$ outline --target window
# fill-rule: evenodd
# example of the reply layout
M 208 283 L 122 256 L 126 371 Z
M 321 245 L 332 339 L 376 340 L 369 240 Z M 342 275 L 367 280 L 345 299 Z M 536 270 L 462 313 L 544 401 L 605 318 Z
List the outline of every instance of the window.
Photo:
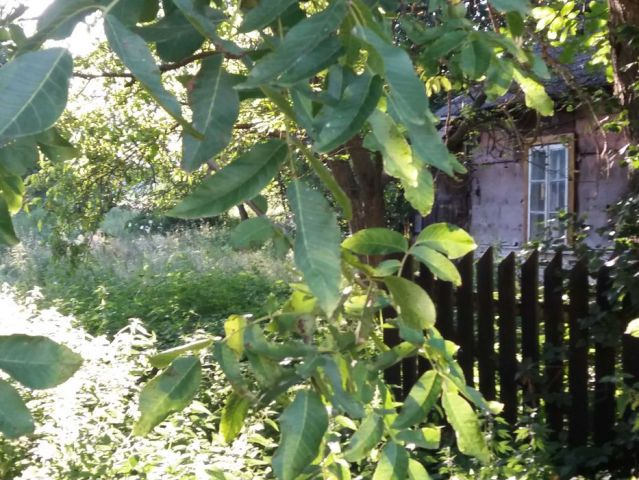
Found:
M 528 210 L 527 214 L 528 240 L 539 240 L 545 237 L 561 237 L 564 233 L 556 222 L 560 212 L 566 212 L 570 211 L 569 198 L 569 170 L 571 162 L 571 152 L 568 145 L 561 143 L 551 143 L 542 145 L 534 145 L 529 150 L 528 167 Z

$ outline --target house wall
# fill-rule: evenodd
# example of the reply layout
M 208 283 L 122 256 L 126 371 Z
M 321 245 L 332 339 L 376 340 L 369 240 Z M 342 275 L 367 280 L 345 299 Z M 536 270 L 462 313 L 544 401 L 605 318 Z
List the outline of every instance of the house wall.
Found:
M 528 194 L 526 152 L 518 151 L 518 143 L 510 132 L 497 130 L 482 132 L 479 144 L 473 155 L 471 174 L 471 191 L 470 200 L 471 208 L 470 231 L 482 251 L 489 246 L 496 246 L 503 253 L 521 248 L 526 241 L 526 198 Z M 586 223 L 592 227 L 588 243 L 594 246 L 605 246 L 605 240 L 594 231 L 606 225 L 606 209 L 622 195 L 627 185 L 627 170 L 613 161 L 608 165 L 601 153 L 606 142 L 608 152 L 618 151 L 625 142 L 621 135 L 607 134 L 605 138 L 594 127 L 594 123 L 585 112 L 559 113 L 547 122 L 542 129 L 535 130 L 536 134 L 523 134 L 528 138 L 550 135 L 573 134 L 575 151 L 574 202 L 576 213 L 586 216 Z

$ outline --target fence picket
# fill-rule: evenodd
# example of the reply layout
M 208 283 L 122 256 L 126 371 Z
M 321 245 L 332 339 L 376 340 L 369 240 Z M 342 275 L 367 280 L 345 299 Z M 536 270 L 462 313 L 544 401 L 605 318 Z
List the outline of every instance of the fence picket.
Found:
M 494 346 L 495 342 L 494 333 L 494 309 L 493 292 L 494 288 L 493 271 L 493 250 L 491 246 L 482 256 L 478 262 L 477 269 L 478 324 L 478 332 L 477 353 L 480 391 L 487 400 L 496 400 Z
M 612 281 L 610 275 L 609 268 L 603 267 L 598 271 L 596 298 L 601 314 L 600 335 L 596 336 L 595 353 L 595 379 L 593 437 L 596 445 L 600 446 L 613 439 L 613 432 L 616 408 L 615 401 L 615 383 L 602 381 L 606 377 L 612 377 L 615 373 L 615 349 L 619 336 L 619 330 L 616 317 L 609 312 L 611 306 L 607 296 L 610 290 Z
M 457 334 L 460 347 L 458 359 L 468 385 L 474 386 L 474 374 L 473 370 L 474 358 L 474 315 L 473 311 L 474 307 L 473 280 L 473 256 L 472 252 L 462 258 L 459 264 L 459 269 L 462 280 L 462 284 L 457 290 L 456 294 L 457 306 Z
M 499 362 L 500 384 L 500 399 L 503 404 L 503 417 L 513 425 L 517 419 L 517 386 L 516 377 L 517 371 L 516 348 L 516 314 L 515 291 L 515 256 L 512 252 L 498 265 L 498 300 L 499 322 Z
M 538 402 L 539 376 L 539 307 L 538 303 L 539 285 L 539 256 L 536 249 L 523 264 L 521 268 L 521 317 L 522 353 L 524 370 L 521 381 L 523 392 L 523 398 L 527 405 L 536 406 Z
M 588 316 L 588 271 L 586 262 L 582 260 L 576 263 L 570 273 L 569 284 L 569 367 L 568 376 L 569 380 L 570 406 L 568 418 L 569 429 L 568 440 L 571 446 L 586 445 L 588 438 L 588 345 L 587 330 L 582 321 Z
M 563 391 L 563 359 L 562 352 L 564 324 L 563 318 L 562 285 L 562 253 L 558 251 L 544 271 L 544 304 L 545 338 L 546 342 L 544 350 L 545 362 L 545 408 L 548 425 L 551 431 L 551 437 L 556 439 L 563 426 L 563 415 L 560 397 Z

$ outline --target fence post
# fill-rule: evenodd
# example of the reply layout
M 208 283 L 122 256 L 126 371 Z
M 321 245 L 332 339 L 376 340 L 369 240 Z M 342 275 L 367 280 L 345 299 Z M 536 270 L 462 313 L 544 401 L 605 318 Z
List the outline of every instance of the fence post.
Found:
M 516 377 L 517 371 L 516 348 L 516 315 L 515 292 L 515 255 L 512 251 L 498 266 L 498 292 L 499 328 L 499 361 L 500 383 L 500 400 L 504 404 L 503 417 L 513 425 L 517 419 L 517 388 Z
M 493 271 L 493 250 L 490 246 L 478 261 L 477 270 L 478 322 L 478 334 L 477 351 L 480 391 L 487 400 L 495 400 L 496 396 L 495 380 L 494 337 L 494 309 L 493 292 L 494 288 Z
M 558 251 L 544 271 L 544 307 L 545 337 L 546 343 L 544 347 L 546 392 L 545 399 L 545 408 L 548 425 L 551 430 L 551 436 L 556 439 L 563 426 L 563 420 L 561 398 L 563 391 L 563 356 L 562 351 L 564 323 L 563 319 L 562 286 L 562 253 Z
M 568 441 L 571 446 L 587 445 L 589 425 L 588 416 L 588 347 L 587 330 L 581 322 L 588 316 L 588 269 L 585 260 L 580 260 L 575 265 L 570 273 L 569 284 L 569 369 L 568 373 L 570 398 L 571 400 L 568 418 L 569 428 Z
M 612 282 L 609 267 L 603 267 L 598 271 L 597 282 L 596 299 L 601 314 L 598 331 L 598 335 L 595 335 L 595 381 L 593 434 L 595 444 L 600 446 L 613 439 L 613 432 L 616 408 L 615 401 L 615 385 L 611 382 L 603 382 L 602 378 L 613 376 L 615 372 L 615 349 L 620 334 L 616 316 L 609 311 L 611 307 L 608 297 Z
M 522 330 L 522 348 L 523 364 L 527 369 L 522 378 L 523 396 L 526 403 L 532 406 L 536 406 L 538 402 L 539 360 L 539 308 L 538 304 L 539 284 L 539 275 L 538 252 L 536 249 L 523 264 L 521 268 L 521 308 Z
M 457 332 L 460 348 L 458 359 L 468 385 L 473 386 L 474 380 L 473 364 L 474 354 L 474 305 L 473 282 L 473 253 L 471 252 L 462 258 L 459 264 L 459 269 L 462 281 L 461 285 L 457 290 Z

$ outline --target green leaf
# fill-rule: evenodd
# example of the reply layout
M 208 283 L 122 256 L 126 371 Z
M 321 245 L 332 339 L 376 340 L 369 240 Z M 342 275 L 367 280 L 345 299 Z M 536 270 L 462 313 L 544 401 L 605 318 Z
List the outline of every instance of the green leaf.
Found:
M 384 75 L 387 83 L 390 87 L 391 95 L 397 107 L 397 111 L 403 121 L 420 125 L 425 123 L 429 114 L 428 102 L 424 83 L 420 80 L 415 71 L 411 60 L 406 51 L 393 45 L 391 41 L 383 38 L 369 28 L 358 26 L 354 29 L 355 35 L 371 47 L 383 60 Z
M 346 387 L 351 378 L 349 366 L 343 357 L 336 353 L 333 358 L 324 356 L 322 368 L 331 385 L 332 389 L 331 403 L 337 408 L 344 411 L 350 418 L 356 419 L 364 417 L 364 410 L 362 405 Z
M 20 395 L 14 387 L 4 380 L 0 379 L 0 432 L 10 439 L 33 433 L 35 426 L 31 414 Z
M 181 107 L 177 99 L 169 92 L 163 86 L 159 69 L 144 39 L 129 29 L 114 15 L 109 14 L 104 17 L 105 30 L 107 38 L 112 49 L 136 78 L 148 91 L 158 104 L 168 112 L 189 133 L 199 138 L 201 134 L 194 129 L 182 116 Z
M 79 157 L 79 151 L 65 138 L 64 138 L 56 128 L 51 128 L 43 132 L 42 132 L 35 136 L 35 141 L 42 152 L 47 158 L 53 162 L 60 162 Z
M 21 144 L 15 142 L 5 147 L 0 149 L 0 167 L 13 174 L 18 176 L 22 176 L 28 171 L 37 165 L 39 157 L 38 151 L 36 145 L 32 142 Z
M 276 232 L 274 227 L 268 218 L 261 216 L 262 217 L 250 218 L 239 223 L 231 232 L 229 241 L 232 247 L 236 249 L 244 249 L 257 248 L 261 246 L 274 236 Z
M 213 343 L 213 339 L 205 339 L 201 340 L 195 341 L 186 344 L 163 351 L 149 358 L 149 363 L 154 367 L 160 369 L 166 368 L 174 360 L 185 353 L 192 352 L 196 352 L 209 347 Z
M 299 147 L 313 170 L 320 179 L 331 194 L 336 202 L 341 208 L 344 219 L 348 221 L 352 220 L 352 205 L 350 199 L 339 185 L 327 167 L 313 154 L 303 145 Z
M 247 326 L 244 333 L 244 345 L 247 352 L 250 351 L 254 353 L 263 355 L 269 358 L 280 361 L 289 358 L 304 357 L 316 352 L 315 347 L 308 344 L 292 340 L 281 343 L 269 342 L 266 338 L 259 325 L 254 323 Z
M 486 75 L 486 90 L 485 90 L 489 100 L 494 100 L 505 94 L 511 86 L 513 77 L 513 65 L 511 61 L 504 59 L 492 58 Z
M 374 447 L 381 441 L 384 430 L 384 425 L 382 417 L 376 414 L 371 413 L 363 420 L 357 430 L 350 439 L 348 447 L 344 454 L 344 458 L 349 462 L 357 462 L 365 458 Z
M 264 28 L 273 22 L 286 11 L 289 7 L 297 2 L 297 0 L 261 0 L 255 8 L 251 9 L 245 16 L 243 21 L 239 28 L 239 33 L 244 33 Z
M 374 270 L 375 276 L 382 277 L 394 275 L 398 272 L 401 267 L 401 261 L 395 259 L 391 259 L 380 262 Z
M 545 90 L 544 86 L 533 79 L 523 74 L 516 68 L 513 73 L 515 81 L 519 84 L 524 93 L 526 106 L 537 111 L 541 116 L 552 116 L 554 112 L 554 102 L 548 95 Z
M 416 187 L 421 165 L 413 161 L 413 156 L 411 148 L 398 126 L 394 123 L 390 116 L 376 109 L 369 119 L 373 134 L 381 150 L 383 157 L 384 165 L 384 169 L 387 174 L 402 181 L 402 185 Z
M 318 133 L 314 147 L 317 151 L 326 153 L 331 151 L 343 144 L 361 130 L 366 121 L 377 105 L 382 93 L 382 80 L 377 76 L 371 76 L 365 73 L 356 77 L 345 87 L 344 92 L 339 102 L 335 105 L 326 105 L 315 120 L 315 129 Z
M 247 81 L 237 88 L 252 88 L 259 85 L 274 83 L 284 85 L 289 85 L 308 77 L 328 66 L 327 58 L 334 58 L 329 46 L 336 45 L 333 41 L 330 45 L 324 43 L 340 25 L 347 11 L 345 0 L 337 0 L 330 3 L 327 9 L 300 22 L 290 29 L 276 50 L 258 61 L 250 72 Z M 323 44 L 321 49 L 324 54 L 330 53 L 327 57 L 317 58 L 315 52 L 320 44 Z
M 46 337 L 17 334 L 6 336 L 0 336 L 0 368 L 16 380 L 25 386 L 34 389 L 44 389 L 54 387 L 64 382 L 72 376 L 82 364 L 82 358 L 67 347 L 59 344 Z
M 518 12 L 523 15 L 527 14 L 530 8 L 530 6 L 527 0 L 489 0 L 494 7 L 501 12 Z
M 287 144 L 279 140 L 271 140 L 253 146 L 251 150 L 244 153 L 213 175 L 207 178 L 188 196 L 179 203 L 176 207 L 169 211 L 168 215 L 181 218 L 196 218 L 216 216 L 226 211 L 235 205 L 254 198 L 274 178 L 287 155 Z
M 493 53 L 492 48 L 480 39 L 482 37 L 475 36 L 471 36 L 463 46 L 461 50 L 460 64 L 463 71 L 467 76 L 473 79 L 479 78 L 485 73 L 489 66 Z
M 241 430 L 250 406 L 250 401 L 246 398 L 234 392 L 232 392 L 228 398 L 224 407 L 222 410 L 219 428 L 225 442 L 230 443 L 234 440 Z
M 311 292 L 318 300 L 319 306 L 330 316 L 335 309 L 340 299 L 340 283 L 341 277 L 340 264 L 340 233 L 335 214 L 322 194 L 296 179 L 288 187 L 288 199 L 295 217 L 296 230 L 295 249 L 295 263 L 301 272 Z
M 224 324 L 225 339 L 229 348 L 235 352 L 238 358 L 242 357 L 244 350 L 244 335 L 247 323 L 246 317 L 239 315 L 232 315 L 227 318 Z
M 60 48 L 53 48 L 46 50 L 26 53 L 14 59 L 0 68 L 0 145 L 11 139 L 38 133 L 52 126 L 64 110 L 67 101 L 69 81 L 72 73 L 73 61 L 67 50 Z
M 21 178 L 8 172 L 0 165 L 0 193 L 6 202 L 9 210 L 9 214 L 15 214 L 22 206 L 23 195 L 25 190 L 24 184 Z
M 408 480 L 431 480 L 431 478 L 421 463 L 414 459 L 409 459 L 408 468 Z
M 631 336 L 639 338 L 639 318 L 636 318 L 628 323 L 625 333 L 631 335 Z
M 241 372 L 240 364 L 236 354 L 225 342 L 219 342 L 214 345 L 214 356 L 220 367 L 231 384 L 232 384 L 233 388 L 241 392 L 246 391 L 246 382 Z
M 411 443 L 420 448 L 435 450 L 440 449 L 441 437 L 441 429 L 438 427 L 426 427 L 416 430 L 410 430 L 406 429 L 401 431 L 397 434 L 397 438 L 409 444 Z
M 321 443 L 328 426 L 328 417 L 325 406 L 317 394 L 312 391 L 304 390 L 298 392 L 294 400 L 284 411 L 279 419 L 281 435 L 279 445 L 272 459 L 272 467 L 277 480 L 295 480 L 313 460 L 317 457 Z
M 158 0 L 144 0 L 139 19 L 140 22 L 149 22 L 153 21 L 156 17 L 159 11 L 159 4 Z
M 381 457 L 373 474 L 372 480 L 406 480 L 408 473 L 408 463 L 409 459 L 408 454 L 403 447 L 393 442 L 389 442 L 382 451 Z
M 428 226 L 419 233 L 414 245 L 423 245 L 436 250 L 447 255 L 451 259 L 455 259 L 461 257 L 474 250 L 477 246 L 471 236 L 462 229 L 453 225 L 445 223 L 436 223 Z
M 8 205 L 5 199 L 0 195 L 0 245 L 13 246 L 19 243 L 19 241 L 15 233 L 11 218 Z
M 403 342 L 393 347 L 389 350 L 378 355 L 370 365 L 369 370 L 375 372 L 386 369 L 398 362 L 404 358 L 414 355 L 417 351 L 417 347 L 409 342 Z
M 460 47 L 468 36 L 468 32 L 465 30 L 447 30 L 442 33 L 426 48 L 424 48 L 420 58 L 421 62 L 430 65 L 437 65 L 440 59 L 448 55 L 452 51 Z
M 434 326 L 436 318 L 436 312 L 432 301 L 426 292 L 419 286 L 409 280 L 399 277 L 387 277 L 384 280 L 389 289 L 403 321 L 408 327 L 419 331 Z
M 416 186 L 411 186 L 407 185 L 402 182 L 405 197 L 410 203 L 422 216 L 426 216 L 431 212 L 435 198 L 435 194 L 434 181 L 431 173 L 426 167 L 422 167 L 419 171 Z
M 428 164 L 441 170 L 450 175 L 453 175 L 453 166 L 455 158 L 448 150 L 432 121 L 428 120 L 420 125 L 413 123 L 406 124 L 413 151 L 414 157 Z
M 447 419 L 455 431 L 458 448 L 463 453 L 478 458 L 482 463 L 486 464 L 490 459 L 490 453 L 487 447 L 485 439 L 480 429 L 479 421 L 475 412 L 467 401 L 457 393 L 457 391 L 445 388 L 442 397 L 442 405 L 446 414 Z
M 142 27 L 136 28 L 135 32 L 147 42 L 155 42 L 158 55 L 161 59 L 167 62 L 177 62 L 192 54 L 202 45 L 204 38 L 199 32 L 183 14 L 180 10 L 175 10 L 157 21 L 156 23 Z
M 49 38 L 60 39 L 70 35 L 75 25 L 84 19 L 84 17 L 101 6 L 101 2 L 97 0 L 58 0 L 51 3 L 38 18 L 37 29 L 37 33 L 28 39 L 22 47 L 25 50 L 34 50 L 40 47 L 43 42 Z
M 190 21 L 193 26 L 201 35 L 210 39 L 219 41 L 217 33 L 217 28 L 219 24 L 224 19 L 224 15 L 220 11 L 212 9 L 207 5 L 195 0 L 173 0 L 173 2 L 181 11 L 184 16 Z M 230 42 L 224 42 L 225 49 L 229 46 Z M 235 54 L 239 52 L 234 49 L 228 52 Z
M 172 413 L 181 411 L 190 404 L 198 390 L 201 378 L 201 364 L 199 358 L 192 356 L 176 358 L 166 370 L 146 384 L 140 394 L 139 408 L 141 415 L 133 429 L 133 434 L 139 436 L 148 434 L 151 430 L 165 419 Z
M 408 249 L 408 241 L 401 233 L 385 228 L 367 228 L 369 229 L 360 230 L 342 242 L 342 247 L 360 255 L 385 255 L 393 253 L 405 253 Z
M 433 274 L 441 280 L 451 282 L 456 286 L 461 285 L 461 277 L 455 265 L 442 254 L 424 245 L 416 245 L 411 249 L 410 253 L 421 262 L 428 267 Z
M 190 95 L 190 102 L 193 112 L 193 127 L 204 134 L 204 140 L 199 140 L 186 133 L 183 140 L 183 155 L 182 164 L 186 171 L 193 171 L 223 150 L 230 143 L 234 124 L 238 117 L 240 101 L 237 92 L 234 88 L 234 79 L 223 69 L 223 55 L 220 54 L 204 59 L 200 70 L 195 79 L 193 90 Z
M 413 386 L 410 391 L 399 414 L 393 424 L 393 428 L 401 429 L 410 427 L 424 420 L 439 398 L 441 390 L 441 379 L 439 375 L 435 370 L 431 370 L 422 375 L 419 379 Z

